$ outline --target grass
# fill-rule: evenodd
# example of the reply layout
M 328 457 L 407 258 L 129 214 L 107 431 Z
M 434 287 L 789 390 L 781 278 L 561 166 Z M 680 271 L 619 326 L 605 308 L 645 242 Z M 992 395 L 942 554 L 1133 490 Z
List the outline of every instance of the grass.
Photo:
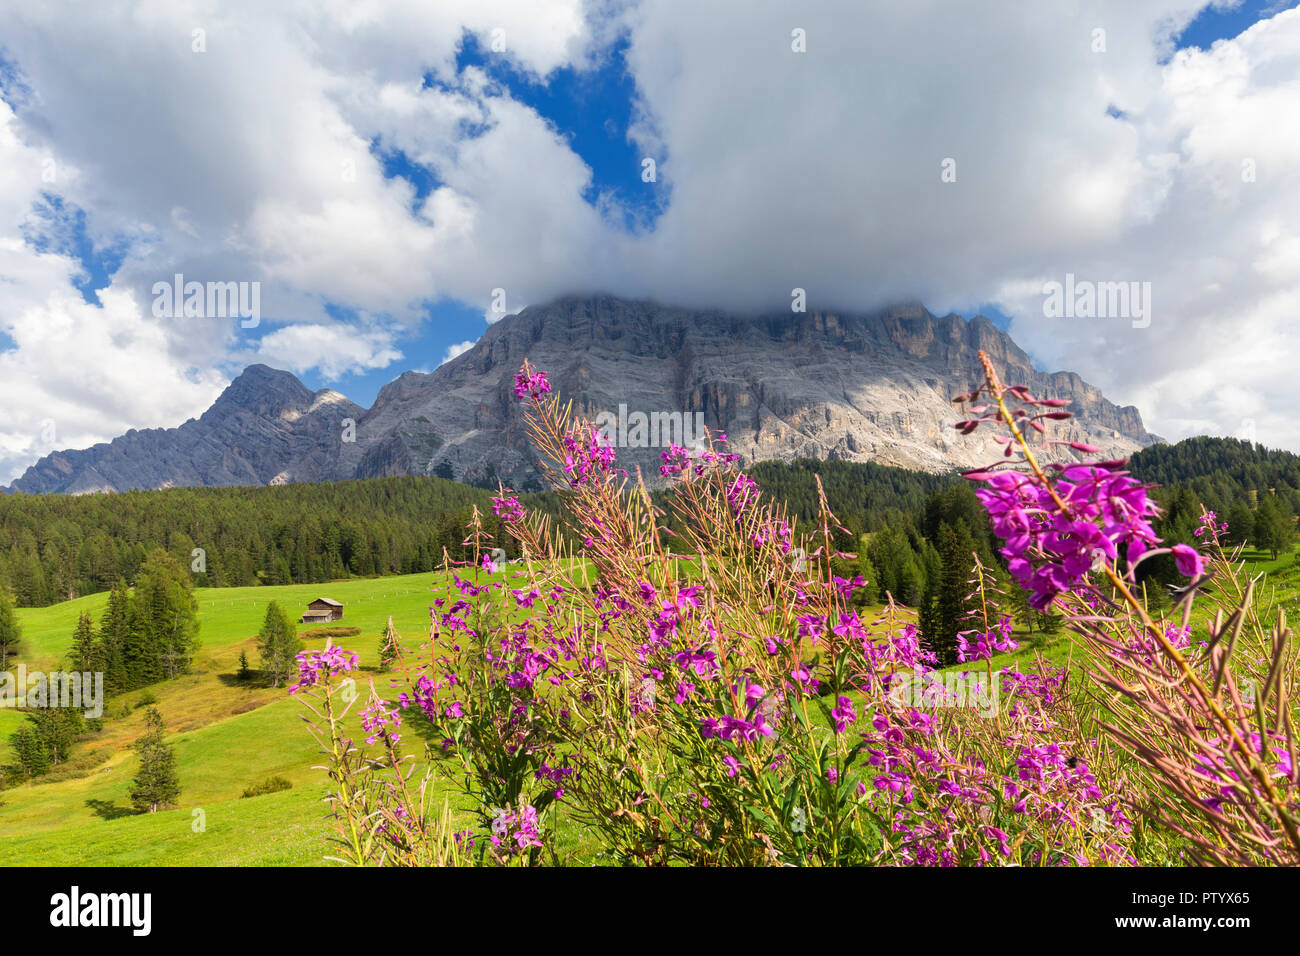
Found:
M 7 865 L 321 865 L 328 852 L 324 775 L 313 768 L 320 755 L 300 716 L 303 704 L 280 690 L 242 683 L 235 677 L 241 650 L 256 668 L 256 634 L 271 599 L 295 613 L 322 595 L 345 603 L 344 620 L 324 627 L 359 626 L 361 634 L 338 642 L 361 656 L 360 684 L 372 679 L 382 688 L 388 679 L 377 673 L 379 639 L 390 615 L 408 647 L 415 647 L 427 632 L 431 599 L 447 594 L 443 576 L 425 573 L 329 584 L 198 590 L 202 645 L 191 674 L 149 687 L 167 724 L 182 787 L 180 808 L 155 814 L 134 814 L 127 794 L 136 763 L 130 745 L 142 732 L 143 708 L 105 721 L 102 730 L 81 740 L 71 765 L 42 782 L 0 791 L 0 833 Z M 29 669 L 56 670 L 67 651 L 77 618 L 84 610 L 98 617 L 108 597 L 100 593 L 50 607 L 18 610 L 25 636 L 21 660 Z M 1250 572 L 1269 571 L 1269 596 L 1288 608 L 1300 599 L 1300 566 L 1292 553 L 1274 562 L 1269 554 L 1247 553 Z M 993 659 L 995 670 L 1015 660 L 1031 660 L 1037 651 L 1058 667 L 1068 660 L 1072 639 L 1064 631 L 1052 637 L 1017 635 L 1022 649 Z M 562 823 L 558 848 L 584 860 L 585 839 L 576 826 Z M 7 758 L 7 737 L 23 720 L 12 708 L 0 708 L 0 763 Z M 293 788 L 244 799 L 242 792 L 274 776 L 284 777 Z M 141 690 L 110 702 L 109 711 L 139 702 Z M 306 627 L 299 631 L 308 647 L 323 646 L 325 640 Z M 861 615 L 869 621 L 880 608 L 868 608 Z
M 428 573 L 330 584 L 198 590 L 202 645 L 192 673 L 148 688 L 165 718 L 182 786 L 181 808 L 157 814 L 134 815 L 127 794 L 136 763 L 130 745 L 143 731 L 143 708 L 104 722 L 104 729 L 80 741 L 70 770 L 79 775 L 0 791 L 0 831 L 7 865 L 71 863 L 181 865 L 318 864 L 326 852 L 322 773 L 311 768 L 318 762 L 317 746 L 299 716 L 304 707 L 283 690 L 241 683 L 236 676 L 241 649 L 256 668 L 256 634 L 271 599 L 296 612 L 317 596 L 329 596 L 346 604 L 342 625 L 361 627 L 361 635 L 341 642 L 359 653 L 362 665 L 359 684 L 373 678 L 380 687 L 386 679 L 377 674 L 379 639 L 390 615 L 408 645 L 417 645 L 427 631 L 431 599 L 446 594 L 442 577 Z M 101 593 L 50 607 L 19 610 L 25 638 L 21 660 L 29 669 L 56 670 L 70 645 L 72 629 L 83 610 L 97 616 L 108 598 Z M 278 774 L 292 783 L 294 789 L 242 800 L 242 791 Z M 8 736 L 23 720 L 13 709 L 0 709 L 0 735 Z M 138 701 L 143 691 L 135 691 L 109 703 L 108 712 Z M 308 648 L 325 645 L 305 627 L 299 632 Z M 196 810 L 206 821 L 206 830 L 195 832 Z M 0 762 L 6 758 L 7 743 L 0 742 Z

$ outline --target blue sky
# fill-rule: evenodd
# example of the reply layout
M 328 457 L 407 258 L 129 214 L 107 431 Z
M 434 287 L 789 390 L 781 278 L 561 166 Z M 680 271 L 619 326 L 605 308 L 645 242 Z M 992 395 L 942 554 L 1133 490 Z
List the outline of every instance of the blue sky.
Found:
M 636 88 L 625 63 L 626 38 L 613 42 L 590 70 L 566 66 L 540 80 L 515 67 L 510 60 L 491 55 L 472 33 L 463 33 L 455 62 L 457 77 L 470 67 L 484 71 L 509 97 L 528 106 L 554 126 L 591 170 L 591 183 L 582 198 L 595 208 L 601 195 L 613 196 L 624 215 L 616 224 L 629 232 L 652 229 L 667 202 L 666 188 L 642 182 L 641 156 L 628 137 Z M 382 386 L 407 369 L 433 370 L 442 360 L 450 346 L 479 338 L 487 327 L 482 311 L 445 299 L 428 307 L 426 325 L 400 343 L 405 358 L 392 367 L 347 375 L 333 382 L 311 373 L 302 376 L 310 388 L 332 387 L 367 407 Z M 415 189 L 415 202 L 420 204 L 440 183 L 435 171 L 412 161 L 403 151 L 377 140 L 371 150 L 382 160 L 386 177 L 407 180 Z M 425 73 L 424 86 L 449 86 L 431 73 Z
M 593 69 L 565 66 L 541 80 L 515 67 L 510 60 L 492 56 L 472 33 L 463 33 L 455 61 L 457 78 L 470 67 L 484 71 L 505 95 L 533 109 L 560 132 L 575 153 L 591 168 L 591 183 L 582 198 L 595 208 L 601 195 L 615 198 L 623 216 L 616 225 L 630 232 L 652 229 L 666 201 L 666 189 L 642 181 L 640 156 L 628 137 L 636 88 L 625 63 L 626 39 L 620 39 L 603 52 Z M 390 367 L 346 375 L 331 381 L 309 371 L 301 377 L 313 389 L 328 387 L 342 392 L 355 401 L 368 407 L 381 387 L 408 369 L 429 371 L 438 366 L 451 346 L 476 339 L 488 328 L 482 311 L 445 298 L 427 306 L 425 324 L 398 342 L 405 357 Z M 414 204 L 418 206 L 441 183 L 435 170 L 413 161 L 405 152 L 376 138 L 371 150 L 382 163 L 386 178 L 404 180 L 414 186 Z M 424 74 L 425 87 L 452 86 L 431 73 Z M 86 260 L 100 277 L 102 270 L 92 256 Z
M 1242 0 L 1236 6 L 1228 8 L 1206 7 L 1178 37 L 1176 43 L 1178 49 L 1193 47 L 1208 49 L 1217 40 L 1235 37 L 1258 21 L 1299 5 L 1300 0 Z
M 652 230 L 670 199 L 666 186 L 642 182 L 640 154 L 629 138 L 636 88 L 626 62 L 628 40 L 622 36 L 601 53 L 593 69 L 565 65 L 542 79 L 518 68 L 510 60 L 491 55 L 473 33 L 464 32 L 454 62 L 456 81 L 470 67 L 485 72 L 506 96 L 533 109 L 561 134 L 591 171 L 591 181 L 582 198 L 594 208 L 601 194 L 615 198 L 623 218 L 614 224 L 629 232 Z M 444 298 L 427 305 L 423 324 L 397 341 L 404 357 L 389 367 L 350 373 L 331 381 L 315 369 L 300 376 L 310 388 L 332 387 L 368 407 L 381 387 L 407 369 L 431 370 L 441 363 L 450 346 L 477 339 L 487 327 L 481 309 Z M 31 234 L 28 240 L 39 250 L 51 249 L 77 257 L 84 271 L 75 284 L 87 302 L 96 303 L 95 290 L 105 287 L 122 261 L 125 245 L 119 241 L 96 247 L 87 233 L 85 212 L 68 206 L 58 196 L 48 195 L 36 214 L 51 227 Z M 1262 18 L 1300 4 L 1300 0 L 1245 0 L 1232 9 L 1206 8 L 1177 38 L 1177 48 L 1210 47 L 1216 40 L 1234 37 Z M 405 180 L 413 186 L 416 207 L 440 184 L 436 171 L 415 162 L 401 150 L 377 138 L 370 145 L 387 178 Z M 957 308 L 962 315 L 985 314 L 1001 328 L 1009 329 L 1012 319 L 994 303 L 983 302 Z M 7 98 L 17 99 L 31 92 L 16 85 L 10 66 L 0 57 L 0 76 L 8 80 Z M 426 72 L 424 85 L 453 87 L 455 83 Z M 329 313 L 346 318 L 348 310 L 327 304 Z M 266 322 L 258 332 L 268 335 L 276 326 Z M 0 348 L 10 340 L 0 331 Z
M 593 205 L 599 192 L 613 192 L 631 212 L 621 225 L 630 230 L 652 228 L 670 197 L 641 181 L 641 157 L 627 137 L 636 87 L 626 67 L 627 40 L 619 40 L 593 71 L 582 71 L 567 66 L 540 82 L 511 67 L 509 61 L 487 55 L 475 36 L 465 33 L 456 63 L 458 73 L 471 66 L 483 69 L 515 99 L 534 109 L 565 136 L 575 153 L 592 169 L 592 185 L 584 198 Z M 429 309 L 429 322 L 421 335 L 403 342 L 404 361 L 393 368 L 346 376 L 332 384 L 309 374 L 303 377 L 311 388 L 334 387 L 362 405 L 369 405 L 379 389 L 406 368 L 435 368 L 450 345 L 479 337 L 485 328 L 482 312 L 446 301 Z M 1261 19 L 1300 4 L 1300 0 L 1245 0 L 1233 9 L 1206 8 L 1177 38 L 1176 49 L 1209 48 L 1216 40 L 1234 37 Z M 377 143 L 376 152 L 384 157 L 386 175 L 406 179 L 416 186 L 420 201 L 437 185 L 437 178 L 426 168 L 412 164 L 400 151 L 386 151 Z M 985 302 L 958 309 L 966 317 L 982 313 L 1005 331 L 1012 319 L 995 304 Z M 432 76 L 426 76 L 426 84 L 436 82 Z
M 1300 224 L 1278 212 L 1300 205 L 1300 132 L 1275 118 L 1300 112 L 1300 22 L 1295 1 L 1253 0 L 1200 12 L 1170 44 L 1169 24 L 1186 20 L 1189 0 L 1027 5 L 1021 0 L 951 5 L 938 30 L 931 5 L 839 0 L 717 0 L 685 10 L 674 0 L 478 0 L 295 7 L 229 0 L 211 23 L 203 0 L 97 5 L 51 0 L 25 7 L 0 6 L 0 243 L 0 455 L 0 470 L 11 475 L 44 454 L 42 420 L 57 418 L 60 447 L 82 447 L 134 428 L 170 426 L 202 412 L 245 363 L 263 360 L 365 404 L 406 369 L 429 370 L 484 333 L 492 289 L 506 288 L 508 312 L 570 292 L 602 292 L 740 312 L 781 308 L 794 288 L 807 288 L 809 308 L 849 311 L 919 300 L 936 313 L 988 314 L 1044 368 L 1071 368 L 1121 404 L 1136 404 L 1159 434 L 1234 433 L 1243 418 L 1257 421 L 1261 440 L 1300 450 L 1300 427 L 1289 414 L 1294 374 L 1286 357 L 1300 352 Z M 1045 322 L 1043 284 L 1070 273 L 1101 281 L 1151 280 L 1159 317 L 1141 339 L 1127 324 Z M 180 271 L 187 280 L 261 281 L 262 323 L 252 331 L 229 322 L 179 323 L 150 312 L 151 285 Z M 658 163 L 658 181 L 641 180 L 646 156 Z M 1112 42 L 1098 51 L 1093 32 L 1101 22 Z M 938 170 L 952 158 L 961 175 L 942 181 Z

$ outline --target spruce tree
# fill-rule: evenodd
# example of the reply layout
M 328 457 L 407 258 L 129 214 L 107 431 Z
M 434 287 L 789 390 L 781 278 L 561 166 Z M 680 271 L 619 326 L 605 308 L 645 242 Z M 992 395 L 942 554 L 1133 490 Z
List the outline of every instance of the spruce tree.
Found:
M 959 519 L 955 527 L 942 521 L 938 528 L 938 544 L 939 568 L 928 582 L 919 617 L 922 636 L 930 648 L 938 657 L 941 665 L 957 663 L 957 634 L 966 627 L 965 615 L 972 605 L 967 596 L 971 588 L 970 580 L 974 570 L 974 543 L 964 521 Z
M 45 774 L 53 767 L 67 760 L 76 740 L 85 730 L 85 719 L 82 711 L 75 708 L 58 706 L 47 698 L 41 704 L 28 706 L 24 711 L 25 722 L 9 738 L 11 763 L 4 768 L 6 777 L 18 780 L 30 779 Z
M 155 812 L 176 802 L 181 791 L 175 767 L 175 754 L 164 738 L 164 725 L 162 716 L 156 707 L 150 706 L 145 714 L 145 732 L 134 744 L 140 762 L 137 773 L 130 786 L 129 797 L 134 807 L 140 812 Z
M 1228 528 L 1226 539 L 1229 544 L 1244 544 L 1253 539 L 1255 535 L 1254 522 L 1254 515 L 1243 500 L 1232 505 L 1226 517 Z
M 269 679 L 272 687 L 278 687 L 293 673 L 296 655 L 304 648 L 298 637 L 296 622 L 277 602 L 273 601 L 268 604 L 264 622 L 258 636 L 259 649 L 263 671 Z
M 21 641 L 21 627 L 16 616 L 13 601 L 7 589 L 0 585 L 0 671 L 7 669 L 10 656 L 17 654 Z
M 106 609 L 100 623 L 100 640 L 103 648 L 106 691 L 111 695 L 135 687 L 130 681 L 125 657 L 131 623 L 130 595 L 125 582 L 119 579 L 110 592 Z
M 1294 537 L 1295 523 L 1288 506 L 1275 495 L 1261 495 L 1261 501 L 1255 515 L 1255 543 L 1259 547 L 1270 551 L 1273 559 L 1277 559 L 1281 550 L 1290 551 Z
M 72 646 L 69 652 L 69 660 L 74 670 L 85 672 L 102 672 L 104 665 L 103 645 L 95 628 L 93 620 L 88 613 L 84 612 L 79 617 L 73 636 Z
M 133 601 L 139 626 L 138 645 L 142 652 L 137 659 L 144 678 L 137 686 L 160 679 L 170 679 L 189 671 L 193 656 L 198 646 L 198 610 L 190 574 L 172 554 L 157 548 L 151 553 L 143 566 Z

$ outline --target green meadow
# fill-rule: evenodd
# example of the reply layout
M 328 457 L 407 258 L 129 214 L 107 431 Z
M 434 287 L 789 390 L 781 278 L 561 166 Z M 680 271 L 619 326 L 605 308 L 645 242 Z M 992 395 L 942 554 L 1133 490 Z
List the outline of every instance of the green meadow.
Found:
M 104 729 L 81 740 L 71 761 L 42 782 L 0 791 L 0 845 L 4 864 L 319 865 L 327 851 L 323 775 L 314 769 L 318 749 L 300 716 L 302 703 L 281 689 L 245 685 L 235 678 L 241 649 L 257 668 L 256 634 L 271 599 L 298 613 L 315 597 L 327 596 L 345 603 L 343 625 L 361 628 L 361 635 L 336 641 L 361 655 L 360 685 L 372 677 L 381 688 L 388 678 L 377 673 L 379 638 L 390 616 L 409 647 L 424 639 L 432 599 L 444 593 L 440 576 L 424 574 L 317 585 L 198 590 L 202 645 L 191 674 L 148 687 L 166 721 L 182 785 L 180 808 L 151 815 L 135 815 L 126 796 L 136 763 L 130 744 L 143 730 L 143 708 L 104 721 Z M 108 597 L 101 593 L 50 607 L 19 610 L 25 636 L 21 661 L 30 669 L 52 670 L 60 667 L 79 613 L 99 614 Z M 278 775 L 294 784 L 291 790 L 243 799 L 244 789 Z M 15 710 L 0 708 L 0 762 L 6 757 L 7 737 L 22 719 Z M 106 717 L 134 705 L 146 691 L 135 691 L 107 702 Z M 307 647 L 325 646 L 308 627 L 299 630 Z
M 316 597 L 328 596 L 345 603 L 345 617 L 336 625 L 360 627 L 361 634 L 337 641 L 360 655 L 362 670 L 356 675 L 362 691 L 370 678 L 383 691 L 389 679 L 377 671 L 379 638 L 390 616 L 409 649 L 426 637 L 431 600 L 447 593 L 446 579 L 440 574 L 426 573 L 328 584 L 198 590 L 202 645 L 190 674 L 108 700 L 102 729 L 81 739 L 71 760 L 40 782 L 0 791 L 0 854 L 5 865 L 324 865 L 329 853 L 324 774 L 312 768 L 318 761 L 317 746 L 302 720 L 303 704 L 285 692 L 236 680 L 240 651 L 257 667 L 256 635 L 269 601 L 275 600 L 297 615 Z M 137 764 L 130 746 L 143 730 L 143 707 L 137 706 L 145 694 L 155 697 L 175 749 L 182 788 L 179 808 L 154 814 L 135 814 L 126 795 Z M 107 600 L 103 593 L 48 607 L 18 610 L 25 637 L 20 661 L 30 669 L 51 670 L 61 668 L 78 615 L 86 610 L 97 618 Z M 1252 570 L 1268 571 L 1266 596 L 1287 607 L 1300 595 L 1300 568 L 1293 554 L 1272 562 L 1265 553 L 1247 554 Z M 1071 641 L 1066 633 L 1027 640 L 1020 631 L 1021 651 L 993 659 L 995 668 L 1039 652 L 1058 665 L 1069 660 Z M 7 737 L 22 719 L 12 708 L 0 708 L 0 763 L 7 757 Z M 244 799 L 243 791 L 274 776 L 290 781 L 292 789 Z M 559 846 L 580 853 L 582 835 L 562 820 Z M 299 630 L 308 648 L 324 646 L 309 627 Z M 443 793 L 456 806 L 454 787 Z

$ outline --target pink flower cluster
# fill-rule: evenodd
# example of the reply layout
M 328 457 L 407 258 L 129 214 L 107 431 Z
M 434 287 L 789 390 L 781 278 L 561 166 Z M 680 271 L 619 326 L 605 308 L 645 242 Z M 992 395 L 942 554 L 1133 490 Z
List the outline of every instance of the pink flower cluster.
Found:
M 1199 539 L 1203 539 L 1203 543 L 1210 544 L 1218 544 L 1221 536 L 1227 533 L 1229 527 L 1226 522 L 1220 522 L 1215 512 L 1207 510 L 1202 513 L 1198 526 L 1193 535 Z
M 576 487 L 587 482 L 593 477 L 611 470 L 616 462 L 616 450 L 608 442 L 603 432 L 597 428 L 585 425 L 563 438 L 565 450 L 563 468 L 572 486 Z
M 493 514 L 500 518 L 505 524 L 513 524 L 523 520 L 525 516 L 525 510 L 517 498 L 512 495 L 506 496 L 493 497 L 491 507 Z
M 518 399 L 530 398 L 537 401 L 542 395 L 551 391 L 551 385 L 548 380 L 545 372 L 534 370 L 526 364 L 521 370 L 514 375 L 514 392 Z
M 696 476 L 701 476 L 712 467 L 727 467 L 739 461 L 741 456 L 733 453 L 724 453 L 706 449 L 689 449 L 677 444 L 673 444 L 660 455 L 662 463 L 660 470 L 662 476 L 667 477 L 686 474 L 693 471 Z M 726 442 L 726 435 L 720 433 L 714 436 L 715 440 L 722 443 Z
M 359 659 L 356 653 L 344 651 L 341 647 L 332 645 L 320 650 L 309 650 L 299 653 L 296 657 L 299 668 L 299 681 L 288 688 L 288 693 L 293 694 L 328 680 L 329 676 L 343 673 L 356 669 L 359 665 Z
M 957 635 L 958 662 L 966 662 L 990 659 L 995 652 L 1012 653 L 1020 647 L 1012 636 L 1012 618 L 1008 615 L 1003 615 L 994 629 L 986 633 L 970 632 L 963 632 Z
M 542 846 L 539 836 L 539 822 L 537 810 L 532 805 L 525 805 L 517 812 L 499 811 L 491 824 L 492 835 L 491 841 L 495 847 L 500 848 L 504 846 L 509 853 Z
M 1031 605 L 1040 611 L 1046 609 L 1054 599 L 1078 584 L 1099 559 L 1117 560 L 1122 552 L 1130 567 L 1161 542 L 1150 524 L 1160 512 L 1147 495 L 1147 487 L 1126 473 L 1103 464 L 1065 466 L 1053 487 L 1044 486 L 1032 476 L 1011 471 L 967 473 L 967 479 L 984 479 L 989 487 L 976 491 L 990 517 L 994 532 L 1005 541 L 1000 553 L 1008 560 L 1008 568 L 1021 586 L 1032 593 Z M 1173 550 L 1181 572 L 1198 570 L 1199 558 L 1192 549 L 1179 544 Z M 1065 506 L 1063 511 L 1057 503 L 1058 497 Z
M 395 745 L 401 740 L 400 735 L 394 732 L 402 723 L 399 709 L 388 710 L 387 702 L 378 700 L 360 714 L 362 729 L 370 734 L 366 741 L 372 744 L 382 737 L 386 737 Z

